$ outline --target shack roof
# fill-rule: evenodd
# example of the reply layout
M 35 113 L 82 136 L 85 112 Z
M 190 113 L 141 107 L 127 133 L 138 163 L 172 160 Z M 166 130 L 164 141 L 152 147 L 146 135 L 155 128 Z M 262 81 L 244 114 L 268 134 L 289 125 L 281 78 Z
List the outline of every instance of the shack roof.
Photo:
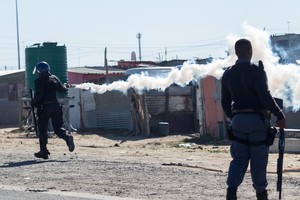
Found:
M 25 72 L 25 69 L 20 69 L 16 70 L 4 70 L 0 71 L 0 76 L 12 75 L 13 74 Z
M 68 68 L 68 72 L 83 74 L 106 74 L 106 68 L 104 67 L 76 67 L 74 68 Z M 118 69 L 112 68 L 108 68 L 108 74 L 124 74 L 125 72 L 125 70 Z
M 176 68 L 179 69 L 180 69 L 181 66 L 168 66 L 164 67 L 158 66 L 154 66 L 156 67 L 147 67 L 133 68 L 126 70 L 125 75 L 138 74 L 145 73 L 149 75 L 150 76 L 167 76 L 170 71 Z

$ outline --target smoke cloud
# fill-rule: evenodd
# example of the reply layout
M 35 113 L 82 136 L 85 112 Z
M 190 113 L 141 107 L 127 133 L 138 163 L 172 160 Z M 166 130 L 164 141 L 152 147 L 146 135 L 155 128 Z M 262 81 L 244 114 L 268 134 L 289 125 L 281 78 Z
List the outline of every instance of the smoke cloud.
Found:
M 234 64 L 237 58 L 234 51 L 234 45 L 237 40 L 241 38 L 247 38 L 252 42 L 253 52 L 252 63 L 258 63 L 259 59 L 263 61 L 265 70 L 268 76 L 269 88 L 273 96 L 282 99 L 284 103 L 284 107 L 296 111 L 300 109 L 300 67 L 295 64 L 282 65 L 278 63 L 279 59 L 272 51 L 270 44 L 270 36 L 268 32 L 259 29 L 246 24 L 243 25 L 245 36 L 231 35 L 227 36 L 229 56 L 224 59 L 214 59 L 210 63 L 201 65 L 190 62 L 185 62 L 181 68 L 175 68 L 169 72 L 167 76 L 150 76 L 146 73 L 130 75 L 126 81 L 118 81 L 108 84 L 99 85 L 91 83 L 84 83 L 76 86 L 76 88 L 90 90 L 90 92 L 102 94 L 108 91 L 117 90 L 126 94 L 128 89 L 132 88 L 141 93 L 148 90 L 154 89 L 163 91 L 173 83 L 177 84 L 183 87 L 192 81 L 196 81 L 207 76 L 212 76 L 218 79 L 221 78 L 225 68 Z

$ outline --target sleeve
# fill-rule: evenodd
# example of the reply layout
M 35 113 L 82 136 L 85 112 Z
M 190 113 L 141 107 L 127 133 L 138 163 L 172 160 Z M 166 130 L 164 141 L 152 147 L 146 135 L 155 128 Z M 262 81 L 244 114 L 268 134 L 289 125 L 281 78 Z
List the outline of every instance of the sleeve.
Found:
M 63 93 L 67 91 L 68 90 L 62 83 L 59 78 L 53 75 L 56 80 L 57 87 L 57 91 L 60 93 Z
M 221 83 L 221 101 L 222 107 L 227 117 L 232 118 L 232 112 L 231 108 L 232 100 L 231 94 L 226 84 L 226 71 L 225 71 L 222 78 Z
M 255 87 L 258 94 L 259 98 L 261 102 L 264 106 L 267 109 L 276 116 L 278 120 L 285 118 L 283 112 L 277 104 L 273 97 L 272 97 L 268 87 L 268 81 L 266 73 L 263 69 L 258 69 L 258 71 L 256 75 Z

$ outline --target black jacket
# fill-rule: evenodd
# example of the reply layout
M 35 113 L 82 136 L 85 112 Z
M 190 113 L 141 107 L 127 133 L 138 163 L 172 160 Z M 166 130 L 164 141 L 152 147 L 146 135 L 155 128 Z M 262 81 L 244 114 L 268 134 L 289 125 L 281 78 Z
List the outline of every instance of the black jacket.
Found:
M 42 105 L 46 103 L 54 103 L 58 102 L 56 91 L 57 92 L 63 93 L 67 91 L 67 89 L 61 82 L 58 77 L 57 77 L 49 72 L 42 72 L 34 81 L 35 92 L 34 97 L 31 102 L 32 105 L 36 107 L 40 105 Z
M 282 111 L 276 103 L 270 93 L 268 86 L 267 77 L 263 67 L 259 67 L 253 64 L 248 61 L 238 61 L 235 65 L 227 69 L 224 73 L 222 79 L 222 98 L 221 103 L 226 115 L 230 118 L 232 118 L 232 110 L 248 109 L 261 110 L 268 110 L 276 116 L 278 120 L 283 119 L 284 115 Z

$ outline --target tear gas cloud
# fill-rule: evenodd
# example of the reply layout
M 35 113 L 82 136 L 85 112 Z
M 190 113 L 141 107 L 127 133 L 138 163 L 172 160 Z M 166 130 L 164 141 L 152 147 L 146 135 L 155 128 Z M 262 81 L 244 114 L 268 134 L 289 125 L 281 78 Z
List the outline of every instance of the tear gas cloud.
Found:
M 165 76 L 149 76 L 145 73 L 139 74 L 131 74 L 126 81 L 116 81 L 109 84 L 105 84 L 99 85 L 91 83 L 84 83 L 76 86 L 76 88 L 90 90 L 90 92 L 102 94 L 108 91 L 117 90 L 126 94 L 128 89 L 132 88 L 141 93 L 145 91 L 154 89 L 163 91 L 173 83 L 177 84 L 183 87 L 191 81 L 196 81 L 207 76 L 212 76 L 218 79 L 221 78 L 225 68 L 234 64 L 237 58 L 234 49 L 234 45 L 237 40 L 241 38 L 246 38 L 250 40 L 252 44 L 253 52 L 252 62 L 256 63 L 260 60 L 264 62 L 264 67 L 268 77 L 269 86 L 272 96 L 283 99 L 284 105 L 285 108 L 289 108 L 295 111 L 300 109 L 300 67 L 294 64 L 282 65 L 278 63 L 279 58 L 273 54 L 270 44 L 270 36 L 268 32 L 258 29 L 247 24 L 243 24 L 245 35 L 241 36 L 235 35 L 230 35 L 227 37 L 229 54 L 227 58 L 223 59 L 215 59 L 207 64 L 196 64 L 192 62 L 185 62 L 181 68 L 174 68 Z

